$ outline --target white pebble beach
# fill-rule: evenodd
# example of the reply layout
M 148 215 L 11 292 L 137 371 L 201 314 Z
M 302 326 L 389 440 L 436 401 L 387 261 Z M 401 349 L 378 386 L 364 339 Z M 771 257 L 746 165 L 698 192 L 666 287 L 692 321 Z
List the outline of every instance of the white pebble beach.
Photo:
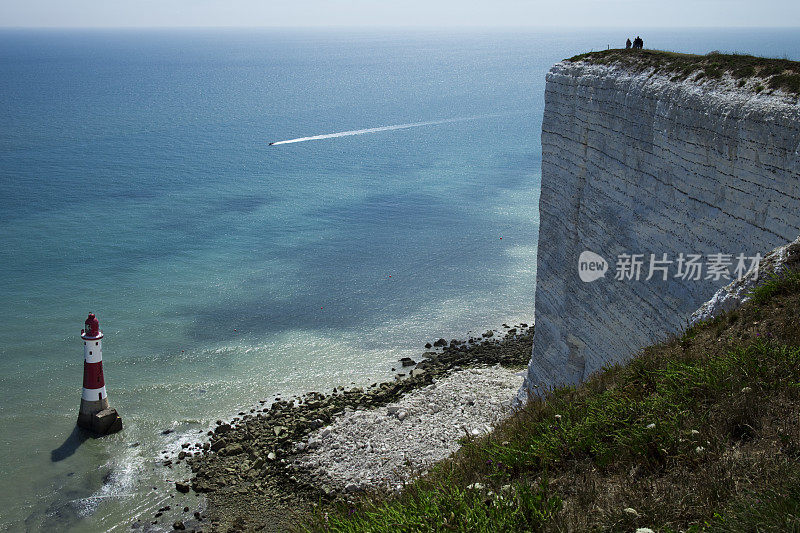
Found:
M 511 412 L 513 398 L 522 382 L 522 372 L 498 366 L 458 370 L 424 388 L 412 391 L 393 404 L 372 410 L 348 410 L 331 424 L 312 433 L 306 441 L 296 445 L 307 452 L 297 458 L 294 465 L 308 470 L 321 484 L 349 491 L 376 489 L 396 490 L 412 477 L 426 471 L 431 465 L 458 450 L 462 437 L 482 435 L 490 431 L 500 420 Z

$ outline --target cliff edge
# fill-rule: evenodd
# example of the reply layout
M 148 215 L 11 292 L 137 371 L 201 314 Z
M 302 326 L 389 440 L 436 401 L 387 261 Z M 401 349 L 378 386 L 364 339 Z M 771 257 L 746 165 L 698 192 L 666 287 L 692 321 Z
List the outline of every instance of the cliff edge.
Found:
M 799 63 L 737 56 L 689 56 L 646 51 L 636 56 L 619 51 L 583 55 L 554 65 L 547 75 L 542 137 L 542 178 L 535 315 L 536 331 L 528 373 L 518 396 L 522 401 L 542 388 L 577 383 L 609 363 L 625 360 L 641 348 L 680 330 L 697 308 L 737 275 L 737 258 L 751 267 L 752 257 L 795 239 L 800 233 L 800 112 L 795 86 Z M 586 250 L 598 255 L 608 264 L 604 278 L 582 282 L 578 260 Z M 687 273 L 691 254 L 700 270 Z

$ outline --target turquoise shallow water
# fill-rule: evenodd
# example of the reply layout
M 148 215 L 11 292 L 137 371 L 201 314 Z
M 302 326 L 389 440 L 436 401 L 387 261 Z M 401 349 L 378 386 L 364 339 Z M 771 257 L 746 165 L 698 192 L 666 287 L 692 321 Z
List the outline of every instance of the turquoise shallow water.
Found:
M 119 529 L 170 500 L 165 480 L 186 475 L 157 466 L 163 449 L 173 454 L 181 441 L 260 399 L 386 378 L 399 357 L 418 354 L 424 341 L 441 336 L 449 338 L 515 321 L 532 321 L 535 277 L 540 126 L 545 72 L 554 61 L 625 37 L 625 32 L 429 32 L 181 31 L 71 32 L 0 31 L 0 291 L 0 444 L 0 529 L 94 531 Z M 89 310 L 98 313 L 103 331 L 106 379 L 111 402 L 123 415 L 126 430 L 107 439 L 78 442 L 70 438 L 80 399 L 82 348 L 78 333 Z M 645 45 L 694 51 L 733 50 L 800 58 L 793 32 L 758 31 L 736 32 L 650 32 Z M 270 147 L 268 142 L 372 127 L 463 118 L 468 120 Z

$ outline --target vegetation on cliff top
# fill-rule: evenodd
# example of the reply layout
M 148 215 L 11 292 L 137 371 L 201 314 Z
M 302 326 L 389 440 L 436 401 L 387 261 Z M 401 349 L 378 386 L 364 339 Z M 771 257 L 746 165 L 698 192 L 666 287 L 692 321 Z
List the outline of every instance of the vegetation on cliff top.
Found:
M 308 527 L 315 531 L 632 531 L 643 526 L 661 531 L 800 531 L 800 313 L 800 273 L 773 278 L 756 290 L 752 301 L 740 309 L 688 329 L 683 335 L 646 349 L 627 364 L 608 367 L 580 386 L 555 389 L 542 399 L 534 399 L 487 437 L 466 440 L 460 452 L 405 488 L 399 495 L 368 495 L 359 502 L 319 511 Z
M 572 57 L 568 61 L 583 61 L 607 65 L 618 65 L 639 71 L 653 69 L 655 73 L 670 74 L 675 81 L 687 79 L 700 80 L 704 78 L 719 79 L 726 73 L 738 81 L 739 86 L 743 87 L 749 80 L 756 80 L 752 87 L 758 92 L 766 88 L 783 91 L 795 95 L 800 94 L 800 62 L 783 59 L 766 58 L 740 54 L 724 54 L 713 52 L 706 55 L 696 55 L 646 49 L 638 50 L 614 49 L 587 53 Z

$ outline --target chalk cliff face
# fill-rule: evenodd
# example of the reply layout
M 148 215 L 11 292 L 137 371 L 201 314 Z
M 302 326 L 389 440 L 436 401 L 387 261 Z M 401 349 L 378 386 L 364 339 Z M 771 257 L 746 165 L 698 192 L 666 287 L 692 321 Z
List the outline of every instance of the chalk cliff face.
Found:
M 800 109 L 797 99 L 779 94 L 758 94 L 729 81 L 672 81 L 668 75 L 634 72 L 621 67 L 566 61 L 555 65 L 547 75 L 542 141 L 542 178 L 533 353 L 520 399 L 539 387 L 578 382 L 607 363 L 625 360 L 642 347 L 679 330 L 698 307 L 731 280 L 707 278 L 709 254 L 733 254 L 729 270 L 734 278 L 738 254 L 753 256 L 795 239 L 800 233 Z M 608 261 L 608 273 L 594 282 L 583 282 L 579 276 L 579 255 L 588 249 Z M 643 254 L 640 279 L 615 280 L 619 254 Z M 676 278 L 680 254 L 703 254 L 701 280 Z M 659 269 L 649 281 L 650 253 L 659 261 L 666 255 L 667 280 Z

